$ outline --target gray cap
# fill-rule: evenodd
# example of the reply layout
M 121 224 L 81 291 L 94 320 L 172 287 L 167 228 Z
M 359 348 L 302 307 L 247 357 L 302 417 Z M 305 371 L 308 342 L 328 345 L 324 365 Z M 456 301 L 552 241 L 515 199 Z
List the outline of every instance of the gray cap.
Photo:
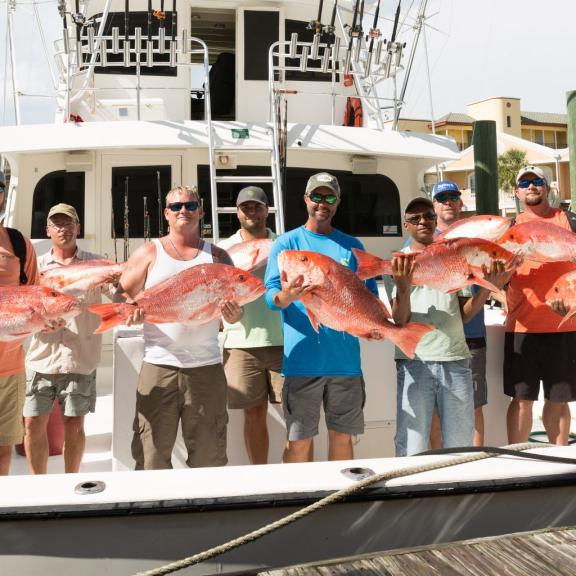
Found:
M 310 177 L 307 183 L 305 193 L 308 194 L 312 192 L 317 188 L 324 187 L 328 188 L 333 191 L 336 195 L 340 196 L 341 192 L 340 187 L 338 181 L 336 177 L 326 172 L 322 172 L 314 175 Z
M 431 199 L 423 196 L 421 197 L 417 197 L 410 200 L 406 206 L 404 210 L 404 214 L 409 213 L 411 209 L 414 205 L 420 204 L 424 204 L 428 206 L 434 211 L 434 205 Z
M 240 206 L 242 203 L 252 201 L 260 203 L 268 206 L 268 198 L 266 194 L 262 188 L 255 186 L 249 186 L 242 189 L 239 193 L 236 202 L 236 206 Z
M 46 219 L 50 220 L 54 216 L 58 214 L 62 214 L 71 218 L 76 222 L 79 222 L 78 214 L 73 206 L 63 203 L 59 203 L 51 208 Z

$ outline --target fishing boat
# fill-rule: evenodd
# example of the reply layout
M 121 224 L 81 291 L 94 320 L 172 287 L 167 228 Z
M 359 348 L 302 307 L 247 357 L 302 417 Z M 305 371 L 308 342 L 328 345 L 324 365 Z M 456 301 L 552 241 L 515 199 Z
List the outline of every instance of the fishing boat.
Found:
M 53 124 L 0 127 L 0 154 L 10 177 L 3 222 L 30 235 L 39 254 L 48 248 L 44 228 L 49 207 L 60 201 L 75 205 L 82 224 L 81 247 L 123 261 L 142 243 L 163 234 L 162 199 L 173 184 L 198 185 L 205 211 L 202 234 L 214 243 L 237 230 L 234 198 L 247 183 L 263 186 L 271 201 L 270 226 L 280 233 L 305 221 L 302 193 L 309 175 L 326 170 L 338 176 L 344 195 L 334 225 L 361 238 L 368 250 L 383 257 L 402 245 L 401 206 L 423 192 L 424 173 L 433 166 L 459 157 L 454 140 L 438 136 L 385 129 L 385 117 L 398 119 L 427 3 L 423 0 L 410 23 L 416 32 L 408 46 L 403 37 L 400 3 L 390 22 L 379 17 L 379 1 L 363 14 L 364 2 L 210 0 L 161 2 L 94 0 L 72 3 L 58 0 L 62 34 L 55 47 L 57 116 Z M 251 467 L 243 448 L 240 416 L 231 411 L 228 433 L 228 467 L 187 470 L 182 444 L 176 445 L 171 471 L 134 472 L 129 448 L 137 377 L 142 355 L 142 336 L 137 328 L 120 327 L 105 344 L 105 361 L 98 374 L 100 390 L 109 391 L 110 420 L 111 450 L 109 462 L 86 462 L 78 475 L 14 476 L 0 479 L 0 563 L 5 574 L 125 574 L 156 567 L 264 526 L 334 491 L 360 486 L 358 492 L 292 525 L 186 570 L 198 574 L 250 569 L 575 523 L 574 468 L 568 461 L 536 465 L 519 457 L 485 461 L 360 489 L 361 479 L 401 468 L 431 464 L 443 467 L 446 455 L 393 459 L 396 387 L 392 344 L 362 342 L 363 369 L 367 384 L 366 433 L 356 441 L 356 461 L 279 465 L 286 430 L 278 410 L 269 409 L 270 465 Z M 506 400 L 501 393 L 502 317 L 495 311 L 489 313 L 490 411 L 487 415 L 487 445 L 504 445 Z M 314 451 L 318 460 L 326 460 L 326 432 L 323 428 Z M 537 451 L 573 459 L 571 447 Z M 382 86 L 387 86 L 394 98 L 381 98 Z

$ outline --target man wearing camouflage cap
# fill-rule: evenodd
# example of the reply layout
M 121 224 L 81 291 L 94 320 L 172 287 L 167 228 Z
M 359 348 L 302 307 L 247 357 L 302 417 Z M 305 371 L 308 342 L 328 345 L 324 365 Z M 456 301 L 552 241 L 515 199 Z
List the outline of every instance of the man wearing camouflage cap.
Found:
M 280 236 L 275 242 L 270 253 L 265 278 L 267 304 L 274 310 L 281 309 L 284 332 L 284 349 L 283 372 L 285 379 L 283 391 L 283 405 L 287 428 L 288 440 L 283 462 L 303 462 L 311 460 L 313 437 L 318 434 L 320 407 L 324 407 L 329 435 L 329 460 L 353 459 L 352 436 L 364 433 L 363 407 L 365 397 L 358 337 L 321 326 L 318 333 L 313 328 L 303 305 L 299 300 L 310 288 L 304 285 L 302 276 L 288 283 L 284 272 L 281 276 L 278 265 L 278 255 L 284 250 L 309 250 L 328 256 L 355 271 L 358 266 L 351 248 L 364 249 L 359 240 L 333 228 L 332 221 L 341 202 L 341 192 L 338 180 L 333 175 L 323 172 L 309 178 L 304 196 L 308 217 L 305 225 Z M 366 283 L 374 294 L 378 295 L 376 283 L 373 278 Z

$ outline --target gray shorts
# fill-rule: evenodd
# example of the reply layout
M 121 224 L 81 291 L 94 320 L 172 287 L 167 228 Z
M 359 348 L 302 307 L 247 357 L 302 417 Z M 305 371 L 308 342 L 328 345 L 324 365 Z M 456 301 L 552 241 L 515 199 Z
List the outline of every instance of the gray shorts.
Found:
M 87 375 L 77 374 L 45 374 L 34 372 L 31 378 L 27 380 L 26 389 L 26 397 L 23 412 L 24 417 L 31 417 L 49 414 L 57 398 L 63 415 L 69 417 L 79 417 L 95 411 L 96 397 L 96 372 Z
M 362 377 L 342 376 L 327 376 L 325 377 L 286 377 L 283 389 L 283 407 L 289 441 L 303 440 L 317 435 L 320 416 L 320 407 L 324 407 L 327 428 L 333 431 L 351 435 L 356 435 L 364 432 L 364 420 L 363 409 L 365 402 L 365 385 Z
M 478 347 L 479 348 L 470 347 L 471 359 L 470 367 L 472 372 L 472 379 L 474 390 L 474 408 L 476 409 L 487 404 L 487 392 L 486 369 L 486 354 L 487 350 L 486 346 Z

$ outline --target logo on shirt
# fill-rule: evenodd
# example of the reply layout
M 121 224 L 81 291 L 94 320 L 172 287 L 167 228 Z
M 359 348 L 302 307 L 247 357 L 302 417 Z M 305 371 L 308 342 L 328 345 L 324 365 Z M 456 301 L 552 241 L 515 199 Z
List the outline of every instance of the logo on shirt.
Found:
M 348 267 L 349 267 L 349 261 L 350 263 L 349 257 L 343 257 L 340 259 L 340 263 L 345 266 Z

